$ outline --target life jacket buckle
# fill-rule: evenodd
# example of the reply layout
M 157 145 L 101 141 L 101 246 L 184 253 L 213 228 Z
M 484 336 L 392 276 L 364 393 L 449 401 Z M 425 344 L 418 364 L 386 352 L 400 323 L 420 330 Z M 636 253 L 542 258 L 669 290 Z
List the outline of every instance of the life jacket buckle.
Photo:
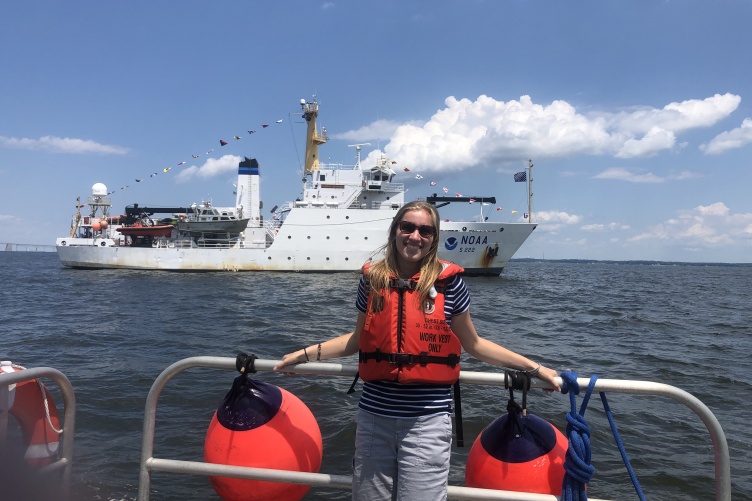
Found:
M 451 354 L 447 356 L 447 364 L 452 368 L 453 368 L 460 363 L 460 356 L 456 354 Z
M 389 282 L 389 286 L 393 288 L 415 290 L 417 287 L 417 281 L 410 279 L 392 278 Z
M 412 364 L 414 361 L 414 355 L 410 354 L 400 353 L 392 353 L 388 355 L 388 361 L 393 364 L 401 365 L 408 364 Z

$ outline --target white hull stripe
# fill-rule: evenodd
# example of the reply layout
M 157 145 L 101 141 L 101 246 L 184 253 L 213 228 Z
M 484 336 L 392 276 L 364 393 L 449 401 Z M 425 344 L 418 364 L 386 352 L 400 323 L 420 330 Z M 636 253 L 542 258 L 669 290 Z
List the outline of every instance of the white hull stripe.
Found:
M 51 457 L 57 453 L 59 442 L 52 442 L 47 444 L 33 444 L 28 447 L 25 455 L 25 459 L 38 459 Z

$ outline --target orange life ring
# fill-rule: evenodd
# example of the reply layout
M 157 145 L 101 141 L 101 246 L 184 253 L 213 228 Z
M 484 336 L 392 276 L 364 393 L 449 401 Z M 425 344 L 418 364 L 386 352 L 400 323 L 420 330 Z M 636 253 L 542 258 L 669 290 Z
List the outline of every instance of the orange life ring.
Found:
M 60 425 L 56 408 L 52 395 L 43 384 L 35 379 L 8 386 L 8 394 L 7 407 L 11 415 L 15 417 L 19 424 L 23 440 L 27 447 L 24 458 L 29 467 L 40 468 L 49 464 L 57 458 L 59 443 Z M 21 367 L 4 361 L 0 369 L 0 378 L 3 373 L 21 371 Z M 5 403 L 0 401 L 0 411 L 5 410 Z

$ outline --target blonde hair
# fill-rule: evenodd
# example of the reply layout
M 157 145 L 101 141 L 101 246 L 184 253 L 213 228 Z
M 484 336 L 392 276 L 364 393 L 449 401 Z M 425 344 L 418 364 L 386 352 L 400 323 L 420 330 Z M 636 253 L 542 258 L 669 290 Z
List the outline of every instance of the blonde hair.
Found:
M 384 251 L 385 258 L 370 265 L 368 276 L 371 290 L 377 294 L 372 294 L 372 298 L 369 306 L 371 310 L 378 309 L 377 304 L 382 292 L 388 288 L 390 278 L 399 276 L 398 272 L 396 239 L 399 224 L 409 211 L 424 211 L 430 216 L 436 231 L 426 255 L 421 262 L 420 275 L 417 285 L 419 305 L 423 304 L 429 296 L 429 292 L 443 269 L 438 257 L 439 232 L 440 228 L 440 219 L 436 206 L 420 200 L 407 203 L 400 208 L 394 218 L 389 228 L 387 243 L 380 249 Z

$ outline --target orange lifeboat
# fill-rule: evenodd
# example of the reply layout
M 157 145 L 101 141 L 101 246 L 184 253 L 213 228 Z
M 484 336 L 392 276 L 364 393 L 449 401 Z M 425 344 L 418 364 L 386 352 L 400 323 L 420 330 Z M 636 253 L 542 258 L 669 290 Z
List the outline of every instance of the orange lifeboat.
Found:
M 140 221 L 130 226 L 121 226 L 116 230 L 126 236 L 137 237 L 139 236 L 144 237 L 169 237 L 175 227 L 171 224 L 161 225 L 143 225 Z
M 30 467 L 40 468 L 49 464 L 57 458 L 59 443 L 60 425 L 56 408 L 51 394 L 41 382 L 33 379 L 8 386 L 8 398 L 0 401 L 0 412 L 8 411 L 19 423 L 23 440 L 26 446 L 24 460 Z M 0 379 L 3 373 L 17 372 L 24 368 L 6 361 L 2 361 L 0 367 Z

